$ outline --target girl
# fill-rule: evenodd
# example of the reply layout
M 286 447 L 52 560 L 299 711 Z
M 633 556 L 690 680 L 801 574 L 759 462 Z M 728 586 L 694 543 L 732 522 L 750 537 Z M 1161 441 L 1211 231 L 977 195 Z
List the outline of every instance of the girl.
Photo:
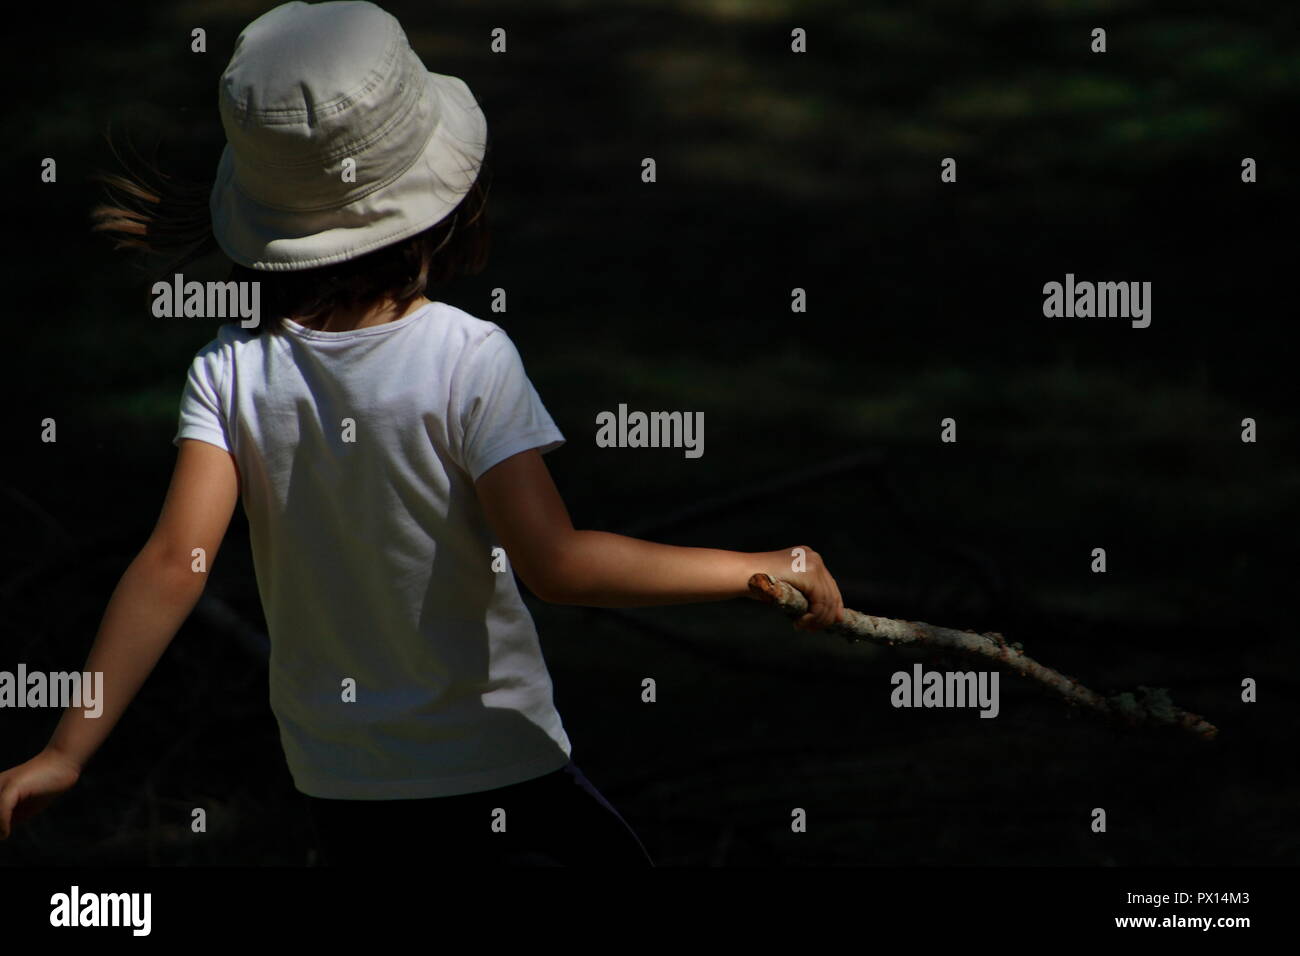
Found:
M 74 785 L 198 600 L 239 498 L 248 517 L 257 582 L 271 638 L 270 700 L 295 786 L 308 797 L 326 862 L 375 863 L 394 853 L 438 862 L 645 865 L 651 862 L 634 833 L 575 766 L 533 624 L 499 550 L 528 588 L 546 602 L 617 608 L 746 597 L 748 577 L 761 571 L 801 589 L 811 608 L 797 626 L 818 630 L 838 620 L 843 607 L 835 582 L 811 548 L 795 572 L 789 548 L 760 554 L 670 546 L 574 527 L 541 456 L 565 441 L 538 396 L 503 329 L 424 295 L 429 286 L 484 267 L 487 130 L 481 111 L 462 80 L 425 71 L 395 19 L 370 3 L 294 3 L 275 8 L 246 27 L 220 83 L 220 110 L 227 141 L 212 188 L 195 194 L 164 178 L 160 187 L 111 175 L 116 200 L 96 210 L 97 226 L 125 245 L 176 256 L 176 269 L 217 245 L 233 262 L 232 282 L 259 283 L 257 301 L 274 322 L 228 323 L 194 358 L 181 402 L 176 469 L 155 529 L 112 595 L 85 668 L 104 675 L 102 715 L 95 720 L 69 708 L 42 753 L 0 775 L 0 836 Z

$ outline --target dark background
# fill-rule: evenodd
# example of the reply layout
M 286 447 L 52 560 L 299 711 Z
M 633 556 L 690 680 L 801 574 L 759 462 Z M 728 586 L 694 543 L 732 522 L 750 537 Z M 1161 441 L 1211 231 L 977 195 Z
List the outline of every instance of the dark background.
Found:
M 1300 476 L 1295 419 L 1294 284 L 1300 33 L 1293 4 L 1104 2 L 517 2 L 389 3 L 429 69 L 464 77 L 485 109 L 493 139 L 493 261 L 485 274 L 430 293 L 507 329 L 569 444 L 547 458 L 578 527 L 629 530 L 672 543 L 757 551 L 808 543 L 822 553 L 851 606 L 871 613 L 998 632 L 1103 694 L 1150 684 L 1221 727 L 1219 740 L 1111 728 L 1005 676 L 1000 717 L 890 707 L 892 672 L 967 664 L 793 631 L 776 611 L 747 602 L 614 612 L 531 603 L 577 762 L 634 826 L 659 864 L 1296 864 L 1295 518 Z M 11 456 L 3 478 L 0 669 L 79 670 L 115 581 L 153 528 L 171 472 L 178 402 L 188 364 L 216 324 L 151 317 L 147 274 L 87 230 L 92 170 L 117 168 L 103 136 L 110 124 L 180 174 L 210 177 L 222 142 L 215 87 L 239 30 L 273 3 L 205 2 L 37 8 L 9 26 L 8 291 L 4 412 Z M 308 863 L 313 841 L 281 754 L 262 667 L 208 604 L 185 627 L 77 788 L 0 847 L 0 864 Z M 1081 280 L 1152 281 L 1152 323 L 1042 317 L 1042 286 L 1070 272 Z M 632 409 L 704 411 L 706 451 L 596 448 L 594 416 L 623 402 Z M 263 627 L 241 510 L 212 573 L 209 593 L 255 629 Z M 25 760 L 43 746 L 58 714 L 22 710 L 0 714 L 0 768 Z M 763 494 L 763 482 L 829 463 L 822 476 Z M 959 443 L 939 443 L 939 421 L 957 418 Z M 1092 27 L 1107 28 L 1109 53 L 1089 53 Z M 791 28 L 807 29 L 810 53 L 789 52 Z M 192 807 L 208 809 L 209 833 L 189 832 Z M 58 159 L 58 184 L 39 182 L 42 157 Z M 958 183 L 939 182 L 942 157 L 958 158 Z M 508 54 L 488 52 L 493 27 L 507 29 Z M 190 29 L 208 30 L 208 53 L 190 53 Z M 1092 547 L 1107 548 L 1108 573 L 1090 573 Z M 807 289 L 809 312 L 790 313 L 791 288 Z M 1109 832 L 1089 831 L 1091 808 L 1107 809 Z M 1238 440 L 1244 416 L 1259 422 L 1256 445 Z M 808 833 L 789 832 L 794 806 L 808 810 Z M 1259 703 L 1239 701 L 1244 677 L 1259 681 Z M 1258 161 L 1259 183 L 1239 181 L 1244 156 Z M 58 420 L 58 444 L 40 443 L 44 417 Z M 508 313 L 488 311 L 494 287 L 508 291 Z M 640 182 L 644 156 L 657 159 L 658 183 Z M 640 702 L 645 676 L 658 681 L 659 703 Z

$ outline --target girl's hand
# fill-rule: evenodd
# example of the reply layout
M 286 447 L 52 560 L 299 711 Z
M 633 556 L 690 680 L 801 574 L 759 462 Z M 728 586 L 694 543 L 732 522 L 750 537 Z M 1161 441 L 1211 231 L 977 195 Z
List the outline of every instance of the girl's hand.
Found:
M 0 840 L 7 839 L 16 824 L 25 821 L 41 811 L 56 798 L 76 784 L 80 775 L 80 768 L 70 759 L 57 752 L 46 749 L 27 762 L 0 773 Z
M 775 580 L 784 581 L 802 593 L 808 601 L 809 610 L 793 624 L 798 629 L 814 631 L 825 628 L 841 620 L 844 607 L 838 586 L 826 568 L 819 554 L 806 545 L 759 554 L 761 570 Z M 800 566 L 804 570 L 794 570 Z

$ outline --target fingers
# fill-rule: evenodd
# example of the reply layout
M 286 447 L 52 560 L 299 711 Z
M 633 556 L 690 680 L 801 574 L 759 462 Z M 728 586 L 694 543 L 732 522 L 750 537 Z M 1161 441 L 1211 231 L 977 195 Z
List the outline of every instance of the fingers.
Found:
M 798 576 L 804 579 L 796 586 L 804 593 L 809 605 L 807 612 L 796 621 L 794 626 L 798 629 L 814 631 L 828 628 L 842 619 L 844 607 L 838 586 L 817 553 L 811 549 L 804 548 L 808 561 L 808 566 L 803 574 Z
M 797 620 L 796 625 L 799 629 L 815 631 L 830 627 L 842 619 L 843 605 L 834 583 L 813 589 L 806 595 L 809 600 L 809 610 Z
M 843 601 L 837 584 L 829 572 L 823 566 L 823 572 L 827 589 L 826 612 L 823 621 L 823 627 L 829 627 L 838 622 L 842 616 L 843 608 Z

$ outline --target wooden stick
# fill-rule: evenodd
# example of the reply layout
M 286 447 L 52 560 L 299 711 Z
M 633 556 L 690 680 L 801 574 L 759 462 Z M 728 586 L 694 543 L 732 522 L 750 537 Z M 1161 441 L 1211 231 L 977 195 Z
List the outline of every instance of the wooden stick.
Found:
M 1010 644 L 997 632 L 974 633 L 935 626 L 929 624 L 878 617 L 845 608 L 843 619 L 826 629 L 853 642 L 864 641 L 886 646 L 908 644 L 989 659 L 1001 668 L 1034 681 L 1056 693 L 1072 705 L 1080 705 L 1131 726 L 1176 726 L 1209 741 L 1217 735 L 1217 728 L 1200 716 L 1174 707 L 1165 689 L 1139 686 L 1140 699 L 1129 691 L 1104 698 L 1071 678 L 1041 664 L 1026 655 L 1019 644 Z M 766 574 L 754 574 L 749 581 L 751 597 L 776 606 L 794 619 L 802 615 L 809 609 L 804 595 L 788 583 L 774 580 Z

